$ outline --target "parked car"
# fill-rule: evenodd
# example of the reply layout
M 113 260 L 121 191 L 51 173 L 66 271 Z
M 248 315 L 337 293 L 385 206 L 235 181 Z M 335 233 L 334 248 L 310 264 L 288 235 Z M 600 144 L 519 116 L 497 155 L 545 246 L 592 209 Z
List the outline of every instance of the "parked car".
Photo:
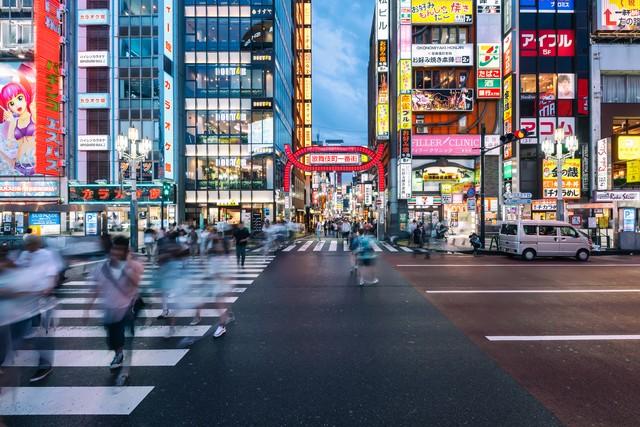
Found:
M 505 222 L 500 226 L 499 242 L 500 250 L 509 255 L 518 255 L 529 262 L 539 256 L 546 257 L 574 257 L 578 260 L 583 262 L 588 260 L 593 249 L 593 243 L 588 236 L 571 225 L 567 223 L 559 221 L 525 220 L 517 222 Z

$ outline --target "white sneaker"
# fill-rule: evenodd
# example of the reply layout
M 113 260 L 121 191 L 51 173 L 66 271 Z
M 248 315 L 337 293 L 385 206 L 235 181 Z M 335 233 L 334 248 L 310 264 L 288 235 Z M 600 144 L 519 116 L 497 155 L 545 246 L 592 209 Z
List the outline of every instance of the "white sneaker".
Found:
M 376 284 L 380 281 L 378 280 L 380 279 L 376 278 L 372 281 L 368 283 L 372 285 L 375 284 Z
M 222 325 L 219 325 L 213 335 L 214 338 L 218 338 L 224 334 L 226 333 L 226 327 Z
M 359 286 L 363 286 L 365 285 L 365 281 L 361 279 L 359 282 Z
M 191 326 L 195 326 L 199 324 L 200 324 L 201 320 L 199 317 L 195 317 L 190 323 L 189 325 Z
M 165 333 L 164 338 L 170 338 L 174 335 L 175 331 L 175 327 L 174 326 L 170 326 L 168 330 Z

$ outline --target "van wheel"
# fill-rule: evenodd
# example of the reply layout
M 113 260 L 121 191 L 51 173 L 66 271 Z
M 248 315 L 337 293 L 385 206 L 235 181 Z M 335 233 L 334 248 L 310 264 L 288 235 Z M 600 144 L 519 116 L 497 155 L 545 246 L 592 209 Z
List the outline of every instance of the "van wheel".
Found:
M 590 255 L 589 251 L 585 249 L 582 249 L 578 251 L 576 255 L 576 258 L 578 261 L 585 262 L 589 260 Z
M 532 261 L 536 258 L 536 254 L 535 250 L 531 249 L 526 249 L 522 254 L 523 259 L 527 261 Z

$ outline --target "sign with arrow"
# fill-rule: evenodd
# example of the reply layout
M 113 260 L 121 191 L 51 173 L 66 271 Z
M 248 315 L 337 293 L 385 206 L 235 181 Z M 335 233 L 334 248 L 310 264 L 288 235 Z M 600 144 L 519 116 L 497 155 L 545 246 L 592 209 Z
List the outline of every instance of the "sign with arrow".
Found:
M 631 2 L 627 0 L 598 0 L 598 14 L 597 31 L 635 31 L 640 30 L 640 2 Z

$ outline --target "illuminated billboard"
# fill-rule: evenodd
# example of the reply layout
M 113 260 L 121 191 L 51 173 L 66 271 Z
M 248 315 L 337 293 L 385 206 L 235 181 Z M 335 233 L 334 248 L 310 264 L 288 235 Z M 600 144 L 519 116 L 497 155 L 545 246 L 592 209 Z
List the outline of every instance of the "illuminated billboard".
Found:
M 463 89 L 426 89 L 422 90 L 418 89 L 414 90 L 412 96 L 412 109 L 417 112 L 440 111 L 473 111 L 473 89 L 461 88 Z
M 455 1 L 447 0 L 412 0 L 412 24 L 472 24 L 473 20 L 473 0 L 459 0 Z
M 575 30 L 537 30 L 521 30 L 520 35 L 520 54 L 525 57 L 534 56 L 553 57 L 551 56 L 571 57 L 575 56 Z
M 576 159 L 570 158 L 562 160 L 562 193 L 564 199 L 579 199 L 581 196 L 581 159 Z M 543 198 L 547 199 L 556 198 L 558 193 L 557 182 L 557 162 L 554 160 L 543 160 Z
M 22 129 L 19 133 L 22 138 L 34 138 L 36 157 L 35 173 L 54 176 L 61 176 L 64 154 L 64 142 L 62 116 L 63 105 L 62 98 L 62 82 L 60 58 L 61 54 L 61 47 L 60 38 L 62 9 L 59 0 L 34 0 L 33 5 L 35 40 L 34 60 L 36 73 L 36 89 L 35 104 L 37 112 L 37 121 L 31 116 L 27 122 L 25 118 L 17 119 L 13 137 L 18 137 L 18 129 Z M 31 133 L 30 127 L 35 127 L 35 138 L 27 136 Z M 21 162 L 24 167 L 23 159 L 16 157 L 16 163 Z
M 597 31 L 637 31 L 640 27 L 640 2 L 636 1 L 612 0 L 598 0 L 597 23 Z

